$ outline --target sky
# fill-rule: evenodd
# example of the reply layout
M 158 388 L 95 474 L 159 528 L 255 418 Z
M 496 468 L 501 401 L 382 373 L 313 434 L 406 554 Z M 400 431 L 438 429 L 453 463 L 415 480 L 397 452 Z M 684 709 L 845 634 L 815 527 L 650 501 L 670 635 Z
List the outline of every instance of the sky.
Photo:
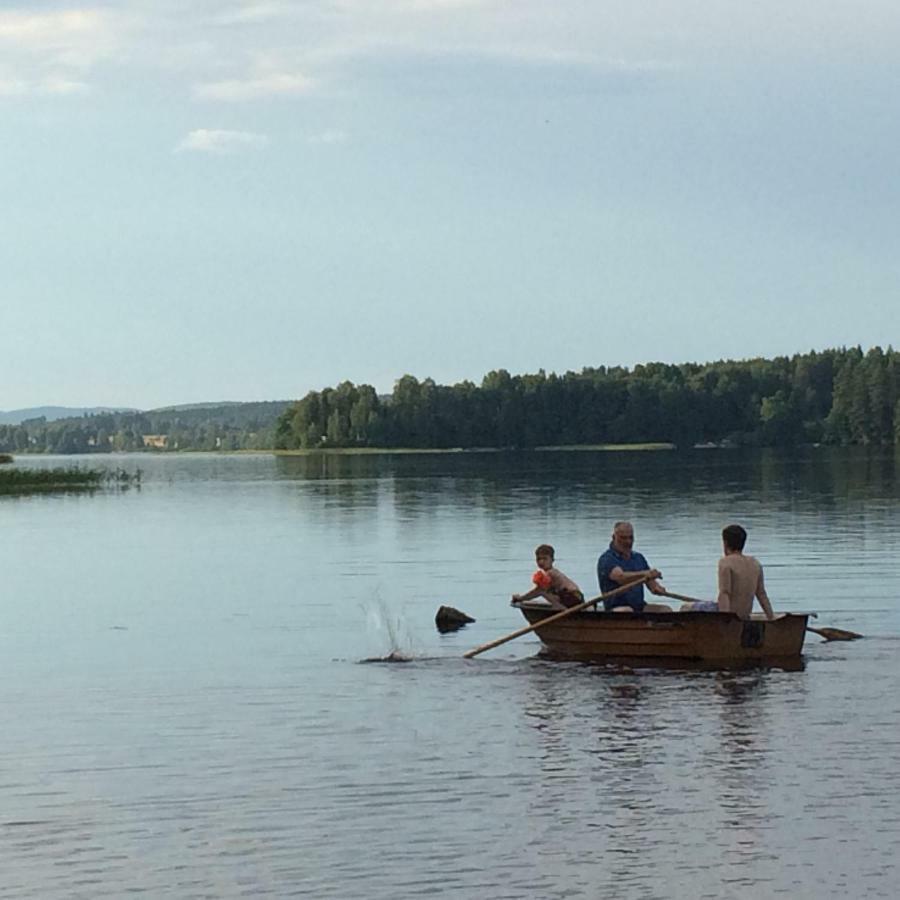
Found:
M 900 6 L 891 0 L 756 0 L 382 0 L 118 0 L 114 3 L 0 2 L 0 410 L 41 405 L 154 407 L 202 401 L 292 399 L 347 379 L 386 391 L 405 373 L 449 384 L 505 367 L 512 373 L 779 355 L 847 345 L 898 345 L 900 287 Z

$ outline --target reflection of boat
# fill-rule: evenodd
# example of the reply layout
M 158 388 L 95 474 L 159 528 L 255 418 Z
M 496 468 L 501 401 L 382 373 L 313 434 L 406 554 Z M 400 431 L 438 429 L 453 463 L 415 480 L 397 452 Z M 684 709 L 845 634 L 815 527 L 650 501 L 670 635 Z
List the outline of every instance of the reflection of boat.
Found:
M 735 613 L 679 612 L 634 614 L 590 611 L 575 613 L 542 627 L 540 621 L 556 614 L 556 610 L 539 601 L 528 601 L 518 605 L 528 622 L 537 626 L 536 632 L 551 656 L 572 659 L 678 660 L 722 664 L 739 664 L 752 661 L 782 663 L 800 660 L 809 613 L 782 613 L 770 621 L 759 615 L 743 621 Z

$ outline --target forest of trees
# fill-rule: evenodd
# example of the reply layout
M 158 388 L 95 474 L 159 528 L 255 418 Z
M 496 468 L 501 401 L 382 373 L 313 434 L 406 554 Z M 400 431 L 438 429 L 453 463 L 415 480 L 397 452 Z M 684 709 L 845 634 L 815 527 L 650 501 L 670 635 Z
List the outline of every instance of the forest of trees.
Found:
M 708 442 L 782 447 L 804 443 L 867 444 L 900 443 L 900 355 L 891 349 L 874 348 L 865 353 L 858 346 L 768 359 L 675 365 L 654 363 L 627 368 L 611 367 L 584 368 L 580 373 L 513 375 L 504 370 L 489 372 L 479 385 L 466 381 L 449 387 L 406 375 L 398 380 L 390 397 L 380 397 L 372 386 L 346 383 L 310 394 L 289 407 L 278 420 L 273 443 L 280 449 L 347 447 L 415 448 L 486 447 L 516 448 L 619 443 L 670 442 L 682 447 Z
M 111 412 L 48 421 L 43 417 L 24 421 L 17 425 L 0 425 L 0 452 L 15 453 L 41 452 L 69 454 L 74 453 L 101 453 L 155 449 L 164 451 L 201 450 L 271 449 L 274 441 L 274 430 L 278 417 L 288 405 L 285 401 L 242 403 L 161 409 L 145 412 Z M 164 438 L 164 445 L 147 447 L 145 436 Z
M 0 425 L 0 452 L 88 453 L 153 449 L 160 451 L 371 447 L 376 448 L 497 448 L 662 442 L 689 447 L 701 443 L 770 446 L 788 446 L 806 443 L 857 444 L 900 444 L 900 353 L 876 347 L 865 352 L 858 346 L 768 359 L 677 364 L 652 363 L 628 368 L 603 366 L 557 375 L 543 372 L 514 376 L 503 370 L 489 372 L 478 386 L 469 380 L 449 387 L 406 375 L 398 380 L 390 396 L 380 396 L 372 386 L 347 383 L 309 393 L 298 402 L 241 403 L 89 415 L 51 421 L 33 419 L 17 425 Z

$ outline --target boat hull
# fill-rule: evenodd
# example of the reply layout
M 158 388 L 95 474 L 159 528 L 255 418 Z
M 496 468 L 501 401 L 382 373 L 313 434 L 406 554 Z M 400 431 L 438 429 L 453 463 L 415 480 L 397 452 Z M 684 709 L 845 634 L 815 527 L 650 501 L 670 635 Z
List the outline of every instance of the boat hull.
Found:
M 536 633 L 551 656 L 572 659 L 613 659 L 699 662 L 725 665 L 759 662 L 800 662 L 809 613 L 785 613 L 768 620 L 760 616 L 745 621 L 732 613 L 682 612 L 633 614 L 589 611 L 576 613 L 542 627 L 539 623 L 557 613 L 548 606 L 525 603 L 519 607 L 530 624 L 537 626 Z

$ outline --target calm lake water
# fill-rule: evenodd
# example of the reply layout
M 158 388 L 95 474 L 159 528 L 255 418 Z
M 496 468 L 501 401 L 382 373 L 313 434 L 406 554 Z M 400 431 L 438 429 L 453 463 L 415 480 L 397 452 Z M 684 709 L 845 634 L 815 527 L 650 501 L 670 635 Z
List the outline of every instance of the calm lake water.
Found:
M 140 490 L 0 499 L 0 718 L 0 898 L 242 897 L 383 898 L 391 897 L 548 898 L 896 897 L 900 892 L 900 459 L 891 452 L 813 449 L 792 455 L 738 452 L 478 454 L 304 458 L 199 455 L 80 458 L 78 463 L 143 469 Z M 763 560 L 775 609 L 819 611 L 818 623 L 864 632 L 865 641 L 826 644 L 810 635 L 803 671 L 686 672 L 549 662 L 531 635 L 468 662 L 461 653 L 523 624 L 508 595 L 528 588 L 536 543 L 554 543 L 559 567 L 595 596 L 595 560 L 619 517 L 633 520 L 639 548 L 679 594 L 713 596 L 720 527 L 736 519 L 751 532 L 747 550 Z M 439 636 L 432 621 L 440 604 L 453 604 L 478 620 L 455 634 Z M 413 658 L 406 664 L 362 663 L 396 648 Z M 49 466 L 73 461 L 44 457 L 15 464 Z

